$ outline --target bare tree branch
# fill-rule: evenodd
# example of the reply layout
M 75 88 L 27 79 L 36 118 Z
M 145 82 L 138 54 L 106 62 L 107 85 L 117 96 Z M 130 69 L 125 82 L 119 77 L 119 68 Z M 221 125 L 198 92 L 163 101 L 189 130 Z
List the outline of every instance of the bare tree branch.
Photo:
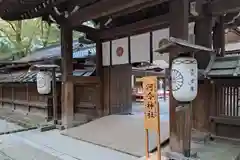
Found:
M 7 21 L 6 21 L 11 27 L 13 30 L 14 31 L 16 32 L 16 30 L 14 26 L 11 22 Z

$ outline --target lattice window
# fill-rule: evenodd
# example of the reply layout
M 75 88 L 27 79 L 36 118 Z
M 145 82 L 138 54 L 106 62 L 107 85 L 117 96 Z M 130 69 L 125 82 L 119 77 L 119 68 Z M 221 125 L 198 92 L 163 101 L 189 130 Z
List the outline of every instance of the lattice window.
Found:
M 218 116 L 225 116 L 236 117 L 240 117 L 240 87 L 238 86 L 219 86 L 216 91 L 217 95 L 216 96 L 217 108 L 217 112 Z

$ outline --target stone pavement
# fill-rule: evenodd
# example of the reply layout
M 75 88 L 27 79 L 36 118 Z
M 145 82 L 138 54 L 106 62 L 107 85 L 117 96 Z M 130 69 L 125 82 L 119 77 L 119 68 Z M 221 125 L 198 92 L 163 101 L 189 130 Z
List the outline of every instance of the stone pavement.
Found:
M 13 145 L 9 144 L 9 146 L 5 147 L 0 150 L 0 159 L 3 160 L 44 160 L 62 160 L 56 156 L 54 156 L 43 151 L 39 149 L 37 149 L 31 146 L 24 143 L 15 144 L 15 142 Z
M 135 160 L 139 158 L 113 150 L 71 138 L 60 134 L 60 131 L 56 130 L 45 132 L 41 132 L 38 130 L 30 130 L 32 131 L 27 131 L 5 135 L 0 135 L 0 160 L 64 160 Z M 0 120 L 0 132 L 6 132 L 23 128 L 27 128 L 33 126 L 38 126 L 38 124 L 42 124 L 44 122 L 44 118 L 40 116 L 36 115 L 26 115 L 22 113 L 17 111 L 13 112 L 6 108 L 0 108 L 0 118 L 9 120 L 16 123 L 16 124 L 11 123 L 4 120 Z M 142 104 L 135 104 L 132 110 L 136 111 L 136 114 L 140 114 L 143 110 Z
M 42 124 L 46 123 L 46 122 L 45 118 L 39 115 L 33 114 L 33 113 L 26 115 L 26 112 L 24 112 L 20 110 L 16 109 L 17 110 L 12 111 L 12 109 L 8 107 L 0 107 L 0 119 L 7 120 L 9 122 L 15 123 L 16 124 L 20 126 L 25 128 L 29 128 L 37 126 L 40 124 Z
M 44 160 L 107 160 L 135 160 L 138 158 L 136 157 L 125 154 L 109 149 L 88 143 L 77 140 L 61 135 L 58 130 L 56 130 L 45 132 L 40 132 L 37 130 L 30 131 L 22 132 L 6 135 L 0 136 L 0 152 L 11 157 L 6 160 L 12 159 L 17 160 L 43 160 L 42 156 L 45 157 Z
M 101 146 L 115 150 L 123 153 L 132 155 L 137 157 L 141 157 L 145 155 L 145 140 L 144 119 L 144 115 L 109 115 L 83 125 L 65 130 L 62 133 L 67 136 L 80 140 Z M 161 121 L 161 143 L 165 143 L 169 137 L 169 121 Z M 153 150 L 157 145 L 157 136 L 155 132 L 149 131 L 149 150 Z
M 238 160 L 237 158 L 239 157 L 240 151 L 240 144 L 239 142 L 235 142 L 219 140 L 216 139 L 215 141 L 208 141 L 204 143 L 203 141 L 192 141 L 191 146 L 191 150 L 193 154 L 196 154 L 196 159 L 203 160 Z M 162 150 L 163 154 L 161 155 L 165 156 L 168 156 L 170 152 L 170 150 L 169 145 Z M 192 156 L 192 159 L 195 159 L 194 158 Z
M 4 132 L 8 132 L 16 130 L 22 129 L 24 128 L 16 124 L 8 122 L 5 120 L 1 120 L 0 118 L 0 133 Z

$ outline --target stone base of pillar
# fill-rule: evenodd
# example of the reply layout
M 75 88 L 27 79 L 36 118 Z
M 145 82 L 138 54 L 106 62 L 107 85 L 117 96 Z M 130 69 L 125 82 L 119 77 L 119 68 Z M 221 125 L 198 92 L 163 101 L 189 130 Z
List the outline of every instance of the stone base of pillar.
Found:
M 71 116 L 72 117 L 68 116 L 63 116 L 62 119 L 62 126 L 64 126 L 64 128 L 70 128 L 74 126 L 73 123 L 73 117 Z

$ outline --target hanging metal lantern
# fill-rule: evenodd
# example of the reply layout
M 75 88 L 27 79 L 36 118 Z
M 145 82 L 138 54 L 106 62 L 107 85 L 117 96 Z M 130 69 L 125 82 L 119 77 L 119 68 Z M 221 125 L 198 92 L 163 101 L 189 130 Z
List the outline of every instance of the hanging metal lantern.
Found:
M 174 59 L 172 63 L 171 77 L 172 79 L 172 89 L 173 97 L 178 101 L 183 102 L 187 102 L 191 101 L 195 99 L 197 95 L 198 85 L 198 72 L 197 61 L 195 58 L 189 57 L 179 57 L 175 59 Z

